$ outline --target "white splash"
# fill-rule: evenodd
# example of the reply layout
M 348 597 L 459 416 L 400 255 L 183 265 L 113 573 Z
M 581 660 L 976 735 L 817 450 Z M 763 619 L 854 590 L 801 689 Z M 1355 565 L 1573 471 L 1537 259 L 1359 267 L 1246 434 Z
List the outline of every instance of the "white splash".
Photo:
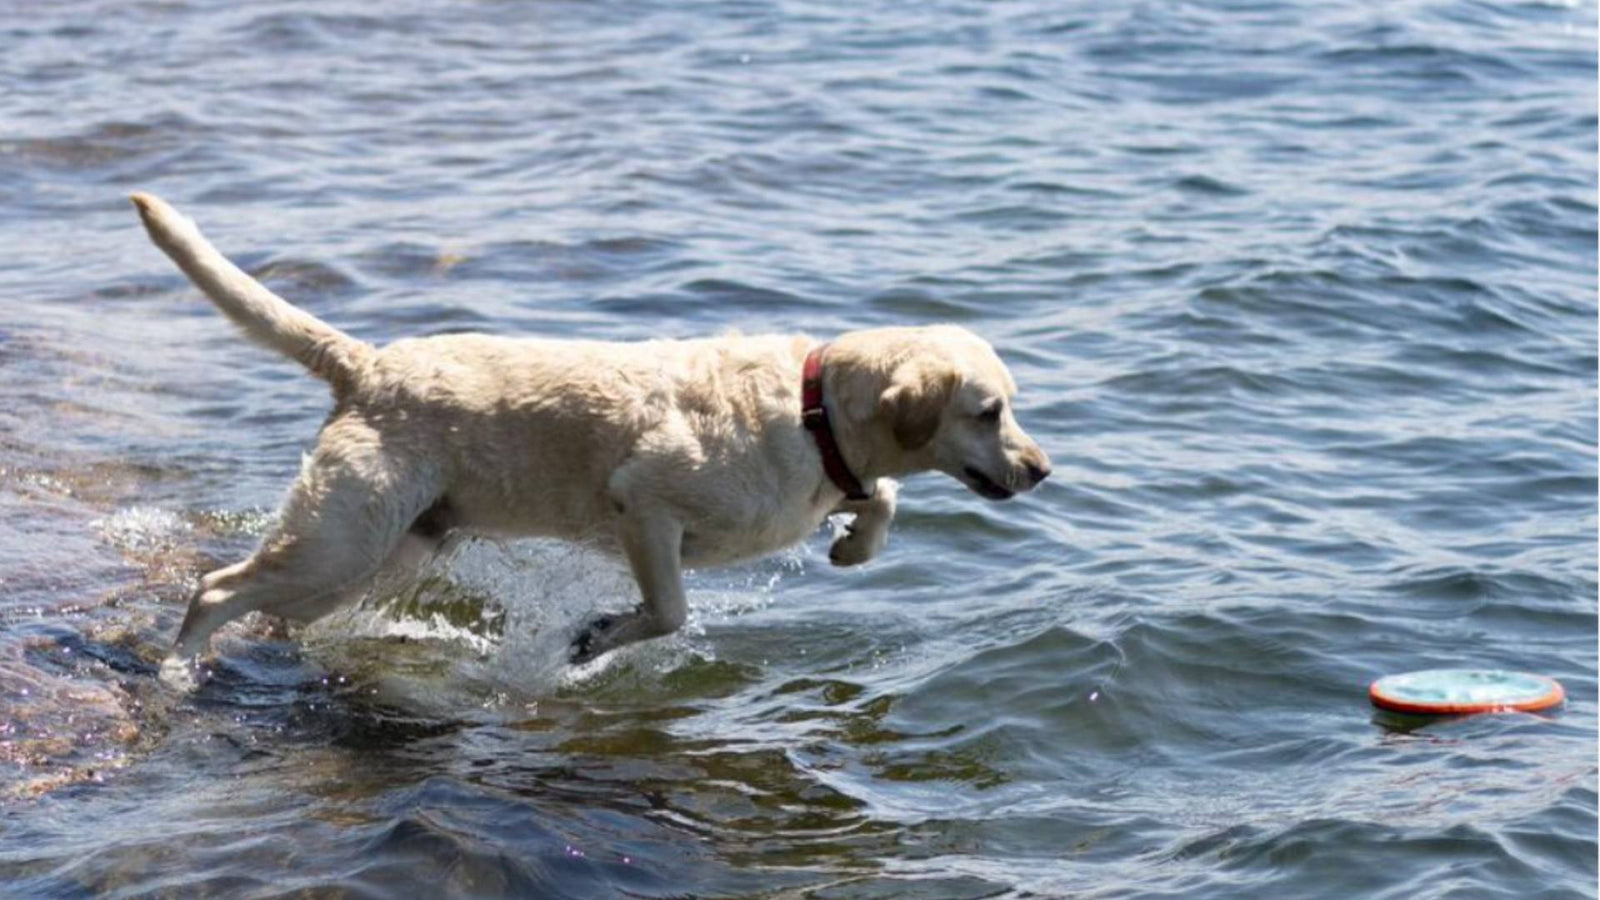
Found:
M 171 511 L 153 507 L 132 507 L 120 510 L 105 518 L 94 520 L 91 525 L 107 543 L 126 554 L 143 556 L 172 550 L 182 538 L 187 538 L 193 529 L 190 523 Z
M 553 693 L 577 689 L 623 674 L 649 679 L 667 674 L 691 656 L 711 656 L 704 638 L 706 625 L 755 612 L 769 605 L 781 578 L 802 568 L 805 554 L 800 549 L 746 568 L 691 575 L 689 620 L 678 635 L 624 647 L 579 667 L 568 664 L 571 642 L 592 617 L 632 610 L 639 602 L 638 588 L 623 562 L 593 547 L 555 541 L 497 541 L 471 537 L 454 543 L 413 577 L 381 582 L 362 603 L 311 625 L 301 637 L 308 651 L 324 665 L 344 671 L 359 671 L 381 682 L 390 698 L 428 705 L 521 708 Z

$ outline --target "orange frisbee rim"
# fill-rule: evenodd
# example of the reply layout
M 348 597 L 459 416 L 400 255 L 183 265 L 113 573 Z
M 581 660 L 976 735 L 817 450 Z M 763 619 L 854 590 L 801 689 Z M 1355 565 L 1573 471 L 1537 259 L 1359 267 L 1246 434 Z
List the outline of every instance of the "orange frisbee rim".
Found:
M 1550 677 L 1528 673 L 1487 670 L 1426 670 L 1394 676 L 1386 676 L 1373 682 L 1368 690 L 1372 704 L 1384 710 L 1404 713 L 1434 715 L 1461 715 L 1502 712 L 1536 712 L 1552 708 L 1564 702 L 1566 693 L 1560 683 Z M 1509 699 L 1471 700 L 1428 700 L 1396 694 L 1394 687 L 1398 680 L 1422 675 L 1449 673 L 1456 675 L 1479 675 L 1506 676 L 1540 682 L 1546 689 L 1542 693 L 1531 695 L 1523 693 Z

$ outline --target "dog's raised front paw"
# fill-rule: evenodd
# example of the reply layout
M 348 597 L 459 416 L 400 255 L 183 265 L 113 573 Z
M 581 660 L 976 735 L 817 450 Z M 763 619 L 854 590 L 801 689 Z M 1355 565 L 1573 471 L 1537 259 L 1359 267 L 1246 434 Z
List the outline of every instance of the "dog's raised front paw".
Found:
M 887 528 L 860 528 L 854 525 L 848 527 L 845 534 L 835 540 L 830 546 L 829 557 L 830 563 L 836 566 L 845 567 L 861 564 L 876 556 L 887 543 Z

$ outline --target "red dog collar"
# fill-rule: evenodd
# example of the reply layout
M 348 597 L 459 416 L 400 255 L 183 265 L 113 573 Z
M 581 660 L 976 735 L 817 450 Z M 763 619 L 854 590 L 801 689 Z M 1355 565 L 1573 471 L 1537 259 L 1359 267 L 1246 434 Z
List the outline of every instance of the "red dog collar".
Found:
M 839 449 L 830 424 L 828 413 L 823 401 L 822 357 L 828 345 L 822 343 L 808 353 L 804 363 L 802 389 L 802 423 L 814 439 L 826 473 L 833 484 L 843 491 L 848 499 L 857 501 L 870 499 L 859 481 L 850 470 Z

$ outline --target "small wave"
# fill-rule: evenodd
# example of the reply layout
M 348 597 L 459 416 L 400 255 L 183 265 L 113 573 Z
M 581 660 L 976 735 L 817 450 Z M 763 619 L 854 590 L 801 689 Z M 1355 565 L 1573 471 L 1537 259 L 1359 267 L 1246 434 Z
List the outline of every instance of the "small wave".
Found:
M 960 322 L 972 320 L 979 315 L 979 310 L 959 301 L 918 288 L 905 287 L 890 290 L 868 297 L 866 302 L 874 307 L 911 320 L 944 321 Z
M 1249 195 L 1250 191 L 1244 187 L 1204 175 L 1190 175 L 1179 178 L 1172 183 L 1173 187 L 1182 192 L 1204 196 L 1221 197 L 1237 197 Z
M 1466 80 L 1478 76 L 1509 77 L 1526 76 L 1525 72 L 1505 55 L 1491 56 L 1432 44 L 1413 43 L 1382 46 L 1361 46 L 1332 49 L 1318 55 L 1321 61 L 1338 69 L 1348 70 L 1379 69 L 1388 77 L 1408 77 L 1432 81 Z
M 22 137 L 0 142 L 0 159 L 12 157 L 29 166 L 79 171 L 125 168 L 179 150 L 199 127 L 198 122 L 177 114 L 164 113 L 145 120 L 102 122 L 72 134 L 49 137 Z
M 252 275 L 285 295 L 295 298 L 296 303 L 312 308 L 331 299 L 357 292 L 361 287 L 359 282 L 336 265 L 315 260 L 291 258 L 276 259 L 252 269 Z
M 811 309 L 813 305 L 811 301 L 788 292 L 721 278 L 703 278 L 682 285 L 681 290 L 698 298 L 723 303 L 762 308 L 774 308 Z

